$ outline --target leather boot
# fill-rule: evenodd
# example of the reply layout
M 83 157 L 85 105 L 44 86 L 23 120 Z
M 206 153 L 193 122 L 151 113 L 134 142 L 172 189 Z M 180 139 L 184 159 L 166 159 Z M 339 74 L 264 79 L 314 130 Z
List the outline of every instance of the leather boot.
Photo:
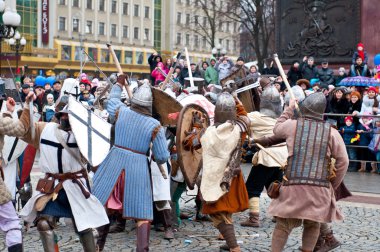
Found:
M 251 212 L 249 214 L 249 218 L 248 218 L 244 221 L 240 223 L 242 225 L 240 226 L 249 227 L 260 227 L 259 213 Z
M 46 231 L 39 231 L 41 241 L 45 252 L 55 252 L 55 246 L 54 235 L 54 231 L 52 230 L 48 230 Z
M 92 229 L 88 229 L 79 233 L 78 233 L 81 244 L 82 242 L 83 251 L 86 252 L 92 252 L 96 251 L 96 247 L 94 239 L 94 237 Z
M 9 247 L 8 248 L 8 252 L 23 252 L 23 244 L 21 243 L 13 245 Z
M 371 163 L 371 166 L 372 170 L 371 168 L 371 173 L 377 173 L 377 164 L 375 163 Z
M 317 245 L 316 248 L 314 250 L 314 252 L 327 252 L 332 250 L 340 246 L 341 244 L 334 236 L 332 230 L 331 232 L 327 234 L 327 235 L 323 237 L 323 244 L 319 247 L 317 249 Z
M 117 233 L 124 232 L 126 223 L 126 220 L 121 217 L 118 217 L 115 224 L 112 225 L 109 230 L 109 233 Z
M 359 170 L 357 171 L 360 172 L 365 172 L 366 170 L 366 162 L 361 162 L 361 165 Z
M 233 224 L 227 224 L 223 222 L 217 226 L 217 227 L 219 231 L 223 236 L 230 251 L 240 251 L 240 247 L 239 250 L 232 250 L 237 248 L 240 246 L 238 246 L 236 238 Z M 220 248 L 223 249 L 224 245 Z
M 109 224 L 102 226 L 98 228 L 97 227 L 98 234 L 98 238 L 96 243 L 97 251 L 101 252 L 102 251 L 103 251 L 106 241 L 107 236 L 109 232 L 110 226 L 110 224 Z
M 137 227 L 137 237 L 136 252 L 144 252 L 149 251 L 149 245 L 150 227 L 150 223 L 148 222 L 146 223 L 144 223 Z
M 165 209 L 161 211 L 163 216 L 164 228 L 164 239 L 168 239 L 169 240 L 174 239 L 174 233 L 172 227 L 172 221 L 171 216 L 172 218 L 171 210 L 169 209 Z

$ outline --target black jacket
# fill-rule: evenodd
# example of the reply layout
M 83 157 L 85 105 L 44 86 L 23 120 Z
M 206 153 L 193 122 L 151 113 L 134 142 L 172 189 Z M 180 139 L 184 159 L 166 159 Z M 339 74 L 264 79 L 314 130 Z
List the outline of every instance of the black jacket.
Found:
M 328 68 L 324 69 L 325 68 L 321 68 L 317 70 L 317 75 L 316 77 L 320 79 L 320 81 L 321 85 L 325 85 L 326 86 L 330 85 L 334 85 L 335 83 L 334 73 L 332 69 Z
M 302 62 L 300 68 L 301 68 L 301 72 L 304 79 L 306 79 L 310 81 L 311 79 L 316 78 L 317 74 L 317 70 L 318 70 L 316 66 L 314 65 L 313 65 L 310 67 L 306 62 Z
M 271 68 L 264 68 L 261 73 L 263 75 L 274 75 L 279 76 L 280 74 L 278 68 L 272 66 Z
M 291 86 L 295 86 L 297 81 L 297 80 L 302 79 L 302 75 L 300 69 L 296 69 L 293 67 L 291 67 L 287 74 L 288 80 Z

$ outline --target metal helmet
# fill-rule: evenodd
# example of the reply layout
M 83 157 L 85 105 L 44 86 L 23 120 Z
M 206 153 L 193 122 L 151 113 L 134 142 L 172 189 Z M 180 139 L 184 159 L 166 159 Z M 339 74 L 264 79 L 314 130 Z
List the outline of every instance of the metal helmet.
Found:
M 112 73 L 108 78 L 111 83 L 114 84 L 117 82 L 117 74 L 116 73 Z
M 327 102 L 325 95 L 321 92 L 317 92 L 312 94 L 307 97 L 300 103 L 299 104 L 299 108 L 301 113 L 303 117 L 315 119 L 319 120 L 323 119 L 323 114 L 326 108 Z
M 69 114 L 68 105 L 65 105 L 65 106 L 55 113 L 55 117 L 59 120 L 62 114 Z
M 265 88 L 269 87 L 271 83 L 271 80 L 267 77 L 262 77 L 259 82 L 260 86 L 261 86 L 262 90 L 265 90 Z
M 281 115 L 282 111 L 281 100 L 280 95 L 278 91 L 275 87 L 271 85 L 271 86 L 265 88 L 260 98 L 260 113 L 264 114 L 265 115 L 276 119 Z
M 297 85 L 291 88 L 295 97 L 298 101 L 298 102 L 302 102 L 305 98 L 305 93 L 301 87 Z M 289 104 L 290 98 L 290 95 L 288 91 L 285 96 L 285 103 L 288 107 Z
M 222 92 L 218 97 L 215 105 L 214 118 L 214 122 L 217 123 L 224 123 L 228 120 L 236 120 L 236 108 L 235 101 L 233 97 L 230 93 L 226 92 Z
M 145 83 L 139 87 L 134 93 L 131 102 L 131 107 L 138 112 L 149 115 L 152 115 L 152 107 L 153 99 L 151 87 L 146 83 Z

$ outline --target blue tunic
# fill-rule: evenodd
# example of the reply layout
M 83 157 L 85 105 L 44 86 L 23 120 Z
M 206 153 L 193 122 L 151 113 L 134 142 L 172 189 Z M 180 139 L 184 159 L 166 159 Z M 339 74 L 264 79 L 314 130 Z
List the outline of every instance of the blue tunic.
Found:
M 153 143 L 152 149 L 156 162 L 161 164 L 166 162 L 170 155 L 167 146 L 163 127 L 161 128 L 152 142 L 152 136 L 154 130 L 160 126 L 160 122 L 153 118 L 133 111 L 125 106 L 119 106 L 119 113 L 115 128 L 115 144 L 104 161 L 100 166 L 94 176 L 93 193 L 100 201 L 104 205 L 106 204 L 122 171 L 125 171 L 124 197 L 123 200 L 123 217 L 145 220 L 153 220 L 153 200 L 150 174 L 147 157 L 144 153 L 148 153 L 150 143 Z

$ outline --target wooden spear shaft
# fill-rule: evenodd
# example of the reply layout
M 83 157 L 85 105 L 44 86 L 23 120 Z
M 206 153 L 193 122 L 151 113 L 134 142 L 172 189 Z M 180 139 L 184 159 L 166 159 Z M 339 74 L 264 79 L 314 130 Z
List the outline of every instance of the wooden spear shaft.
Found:
M 115 64 L 119 74 L 123 74 L 123 72 L 118 59 L 114 50 L 112 47 L 112 45 L 107 43 L 107 46 Z M 124 85 L 128 94 L 129 98 L 132 99 L 132 95 L 133 96 L 129 86 L 127 83 L 119 83 Z

